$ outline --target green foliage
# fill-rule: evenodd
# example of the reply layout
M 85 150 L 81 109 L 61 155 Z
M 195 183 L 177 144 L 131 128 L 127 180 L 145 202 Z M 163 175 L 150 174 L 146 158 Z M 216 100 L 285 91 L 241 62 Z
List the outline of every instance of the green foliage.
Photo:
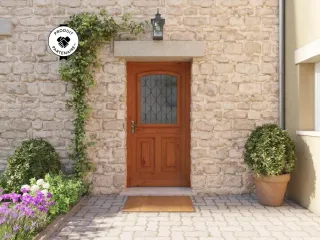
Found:
M 18 147 L 12 156 L 8 160 L 8 164 L 6 169 L 4 173 L 4 177 L 3 181 L 7 181 L 5 191 L 8 192 L 12 191 L 19 192 L 22 185 L 29 183 L 29 179 L 34 177 L 38 179 L 44 177 L 48 173 L 58 173 L 61 169 L 60 157 L 51 144 L 42 139 L 32 139 L 23 142 L 20 147 Z
M 0 189 L 1 189 L 6 192 L 7 186 L 7 180 L 4 174 L 5 173 L 0 173 Z
M 130 31 L 131 34 L 137 34 L 143 31 L 143 23 L 137 24 L 129 20 L 129 15 L 123 15 L 121 23 L 116 23 L 116 21 L 103 10 L 99 15 L 88 13 L 82 13 L 71 16 L 69 21 L 67 22 L 68 26 L 75 30 L 79 38 L 79 45 L 77 50 L 68 59 L 65 64 L 61 66 L 60 73 L 63 80 L 72 84 L 72 89 L 71 91 L 72 97 L 68 105 L 75 111 L 76 117 L 73 122 L 74 126 L 74 137 L 72 143 L 72 153 L 70 157 L 73 161 L 74 172 L 77 177 L 83 178 L 87 172 L 91 170 L 92 166 L 88 161 L 86 152 L 87 144 L 85 140 L 85 132 L 84 125 L 89 112 L 89 108 L 86 97 L 87 91 L 94 83 L 93 73 L 95 68 L 99 66 L 97 55 L 98 50 L 101 45 L 117 37 L 119 33 Z
M 85 187 L 81 180 L 69 178 L 61 173 L 57 175 L 50 174 L 46 174 L 44 180 L 50 185 L 48 190 L 52 195 L 52 200 L 56 203 L 50 207 L 48 212 L 52 220 L 56 215 L 69 212 L 71 205 L 74 205 L 85 192 Z M 36 185 L 36 178 L 32 178 L 30 181 L 31 185 Z
M 264 125 L 257 127 L 250 135 L 245 145 L 244 160 L 255 174 L 259 176 L 261 175 L 266 176 L 274 176 L 283 174 L 290 173 L 294 170 L 296 162 L 295 147 L 294 143 L 288 134 L 285 130 L 281 130 L 276 124 L 264 124 Z

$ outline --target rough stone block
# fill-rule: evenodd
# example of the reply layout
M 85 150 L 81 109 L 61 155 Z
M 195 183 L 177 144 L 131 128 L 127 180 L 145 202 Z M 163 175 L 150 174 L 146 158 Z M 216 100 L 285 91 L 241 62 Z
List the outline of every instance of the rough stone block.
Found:
M 221 37 L 221 34 L 218 32 L 209 32 L 205 34 L 205 40 L 210 41 L 219 41 Z
M 27 92 L 27 85 L 24 83 L 8 83 L 7 86 L 7 92 L 11 94 L 18 94 L 18 95 L 22 94 L 26 94 Z
M 63 122 L 51 121 L 45 121 L 47 122 L 43 122 L 43 130 L 59 130 L 63 129 Z
M 210 0 L 190 0 L 190 4 L 196 6 L 204 7 L 205 8 L 210 7 L 214 5 L 214 1 Z
M 208 123 L 210 122 L 203 121 L 199 121 L 195 123 L 195 129 L 202 131 L 212 131 L 213 129 L 213 124 Z
M 222 181 L 222 175 L 213 175 L 209 174 L 211 175 L 207 175 L 206 181 L 206 185 L 209 187 L 221 187 Z
M 259 7 L 263 6 L 263 5 L 265 1 L 266 0 L 249 0 L 249 4 L 254 7 Z
M 266 6 L 271 7 L 277 7 L 279 3 L 279 1 L 277 0 L 266 0 L 265 3 Z
M 260 83 L 240 83 L 239 86 L 239 92 L 245 94 L 261 94 L 262 88 Z
M 170 40 L 179 40 L 190 41 L 195 39 L 195 37 L 194 33 L 190 32 L 177 32 L 179 33 L 174 33 L 170 35 Z
M 88 121 L 85 127 L 86 130 L 92 132 L 101 130 L 101 122 L 97 120 L 90 119 L 90 121 Z
M 31 126 L 31 121 L 29 121 L 21 119 L 17 119 L 13 120 L 13 121 L 11 125 L 12 130 L 24 131 L 28 130 Z
M 101 175 L 97 175 L 96 177 L 95 175 L 93 182 L 94 180 L 94 186 L 101 187 L 108 187 L 112 186 L 113 178 L 112 176 Z
M 242 17 L 230 17 L 229 20 L 229 24 L 232 26 L 243 26 L 244 24 L 244 18 Z
M 42 94 L 49 96 L 54 96 L 64 94 L 66 91 L 66 84 L 62 83 L 54 83 L 48 82 L 46 83 L 42 83 L 38 86 L 40 86 L 40 90 Z
M 55 4 L 58 5 L 64 6 L 75 7 L 79 7 L 81 3 L 81 0 L 67 0 L 69 1 L 61 0 L 55 0 Z M 102 2 L 101 1 L 107 2 L 103 0 L 92 0 L 91 3 L 93 3 L 98 1 Z M 101 6 L 100 4 L 99 6 Z
M 45 19 L 43 17 L 35 16 L 31 16 L 33 17 L 21 18 L 20 20 L 20 24 L 23 26 L 41 26 L 45 25 Z
M 260 25 L 261 19 L 260 17 L 246 16 L 245 19 L 245 25 L 249 26 L 252 25 Z
M 219 26 L 223 26 L 227 25 L 228 21 L 228 17 L 226 16 L 216 16 L 218 17 L 214 17 L 210 18 L 210 25 Z
M 242 44 L 236 43 L 226 43 L 224 46 L 224 52 L 228 54 L 241 54 L 243 50 L 242 48 Z
M 245 6 L 248 4 L 248 0 L 217 0 L 217 5 L 221 5 L 220 4 L 224 6 L 230 7 L 234 7 Z
M 272 63 L 262 63 L 261 66 L 261 73 L 266 74 L 276 74 L 277 70 L 277 68 L 276 64 Z
M 105 120 L 103 123 L 103 129 L 106 130 L 116 130 L 123 129 L 124 123 L 123 121 L 119 120 L 110 120 L 112 121 Z
M 187 0 L 167 0 L 166 3 L 168 6 L 176 6 L 184 4 L 186 1 Z
M 225 174 L 224 177 L 223 182 L 223 186 L 230 187 L 241 187 L 242 185 L 242 180 L 241 176 L 231 175 Z
M 171 7 L 167 9 L 167 14 L 170 15 L 174 15 L 179 16 L 183 15 L 183 9 L 179 7 Z
M 216 174 L 220 172 L 221 170 L 221 168 L 219 166 L 215 165 L 205 165 L 204 169 L 205 173 L 210 174 Z
M 200 72 L 201 74 L 212 75 L 214 70 L 213 65 L 212 63 L 204 63 L 200 65 Z
M 236 72 L 246 74 L 255 74 L 259 72 L 259 66 L 255 64 L 254 64 L 241 63 L 236 65 Z
M 192 175 L 191 178 L 191 183 L 194 188 L 203 188 L 206 184 L 206 176 L 202 175 Z
M 248 112 L 248 119 L 260 119 L 261 117 L 261 112 L 252 110 Z
M 125 175 L 124 173 L 122 174 L 115 174 L 113 177 L 113 185 L 115 188 L 119 188 L 125 185 Z
M 234 70 L 234 66 L 231 64 L 217 64 L 215 68 L 215 72 L 218 73 L 232 73 Z
M 18 63 L 14 63 L 13 68 L 13 73 L 17 74 L 32 73 L 33 71 L 33 64 L 31 63 L 26 63 L 16 62 Z
M 237 84 L 229 83 L 221 83 L 219 86 L 219 92 L 222 94 L 235 94 L 238 90 L 238 86 Z
M 33 42 L 37 40 L 37 34 L 29 33 L 21 33 L 19 36 L 21 40 L 26 41 L 31 41 Z
M 184 24 L 190 26 L 196 26 L 203 25 L 207 24 L 207 19 L 202 17 L 185 17 L 183 21 Z
M 246 42 L 244 46 L 244 52 L 247 54 L 261 53 L 261 44 L 257 42 Z
M 128 6 L 132 5 L 133 0 L 118 0 L 117 2 L 119 6 Z
M 11 64 L 7 63 L 1 63 L 0 61 L 0 74 L 7 74 L 11 73 L 12 69 Z
M 34 0 L 35 7 L 36 6 L 47 6 L 52 4 L 53 2 L 53 0 Z
M 139 7 L 158 7 L 159 5 L 159 1 L 155 0 L 134 0 L 133 3 L 134 6 Z

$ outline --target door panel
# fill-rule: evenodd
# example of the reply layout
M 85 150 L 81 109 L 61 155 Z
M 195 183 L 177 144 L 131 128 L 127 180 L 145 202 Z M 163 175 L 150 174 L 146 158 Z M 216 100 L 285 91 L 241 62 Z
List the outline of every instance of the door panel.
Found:
M 127 135 L 127 186 L 190 186 L 190 63 L 130 63 L 127 63 Z
M 155 153 L 154 149 L 155 147 L 155 143 L 154 138 L 138 138 L 137 141 L 137 170 L 138 172 L 142 171 L 147 172 L 154 172 L 155 170 Z
M 163 137 L 162 140 L 162 169 L 161 167 L 162 172 L 179 172 L 180 168 L 180 158 L 181 160 L 180 151 L 180 139 L 178 138 L 171 138 Z

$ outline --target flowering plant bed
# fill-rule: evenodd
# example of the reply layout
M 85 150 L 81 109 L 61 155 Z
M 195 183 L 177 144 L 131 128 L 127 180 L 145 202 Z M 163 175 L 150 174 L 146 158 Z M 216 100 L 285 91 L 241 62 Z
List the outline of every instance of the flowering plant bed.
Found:
M 0 196 L 0 239 L 18 239 L 25 240 L 32 239 L 35 234 L 46 226 L 47 222 L 47 213 L 50 206 L 55 203 L 51 200 L 52 194 L 46 189 L 50 186 L 42 180 L 39 184 L 31 187 L 28 185 L 21 186 L 21 193 L 15 193 L 3 194 L 1 189 Z
M 46 174 L 44 179 L 31 179 L 30 182 L 31 186 L 27 185 L 23 185 L 20 189 L 21 193 L 17 193 L 13 192 L 8 194 L 2 194 L 2 190 L 0 193 L 0 239 L 10 239 L 26 240 L 31 239 L 35 236 L 36 239 L 46 239 L 55 231 L 61 227 L 62 221 L 69 217 L 74 212 L 79 208 L 83 198 L 80 197 L 86 193 L 83 185 L 80 180 L 69 178 L 63 175 L 54 175 Z

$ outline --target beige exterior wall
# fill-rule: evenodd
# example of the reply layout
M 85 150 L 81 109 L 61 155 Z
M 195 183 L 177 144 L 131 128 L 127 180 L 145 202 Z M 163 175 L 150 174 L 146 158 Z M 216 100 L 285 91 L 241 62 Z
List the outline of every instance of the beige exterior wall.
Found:
M 304 206 L 315 212 L 320 213 L 320 160 L 319 149 L 320 137 L 312 136 L 298 136 L 295 131 L 314 131 L 314 63 L 307 63 L 295 64 L 295 51 L 300 48 L 314 41 L 320 39 L 320 30 L 318 26 L 320 18 L 318 10 L 320 7 L 320 1 L 314 0 L 306 0 L 302 1 L 296 0 L 291 1 L 286 1 L 285 11 L 286 19 L 286 47 L 285 51 L 286 71 L 285 87 L 286 101 L 285 107 L 286 127 L 292 137 L 296 142 L 298 157 L 298 165 L 296 170 L 292 175 L 292 179 L 289 184 L 288 193 L 289 196 Z
M 299 161 L 298 160 L 297 168 L 298 170 L 292 174 L 289 189 L 289 196 L 293 199 L 297 201 L 303 206 L 320 215 L 320 171 L 320 153 L 319 149 L 320 143 L 320 137 L 304 136 L 298 136 L 296 141 Z
M 293 36 L 296 42 L 296 48 L 300 48 L 307 44 L 312 42 L 320 38 L 320 32 L 316 25 L 320 22 L 320 16 L 319 12 L 320 6 L 320 1 L 316 0 L 302 0 L 304 1 L 296 0 L 286 0 L 286 7 L 288 11 L 291 11 L 291 15 L 287 16 L 290 20 L 286 25 L 286 27 L 295 28 Z M 292 18 L 289 16 L 292 15 Z
M 200 193 L 243 193 L 251 190 L 252 180 L 244 163 L 242 155 L 245 141 L 251 130 L 258 125 L 269 122 L 278 122 L 278 76 L 277 72 L 278 58 L 278 0 L 272 0 L 125 0 L 18 0 L 16 1 L 1 1 L 0 17 L 11 19 L 14 25 L 12 37 L 0 37 L 0 117 L 0 157 L 3 168 L 7 158 L 22 140 L 33 137 L 43 137 L 50 141 L 60 153 L 68 167 L 67 154 L 71 136 L 73 114 L 66 107 L 66 101 L 69 97 L 68 91 L 69 87 L 59 79 L 57 57 L 48 50 L 47 41 L 49 32 L 72 14 L 85 11 L 96 12 L 103 7 L 111 13 L 132 13 L 135 20 L 149 20 L 153 17 L 158 7 L 162 15 L 166 20 L 164 41 L 205 41 L 206 47 L 205 57 L 193 58 L 192 68 L 191 145 L 191 182 L 193 190 Z M 125 185 L 126 163 L 125 127 L 126 109 L 126 74 L 125 61 L 114 57 L 110 46 L 104 46 L 101 50 L 100 58 L 103 64 L 96 76 L 97 85 L 90 92 L 88 98 L 94 111 L 87 123 L 88 138 L 97 142 L 89 151 L 89 157 L 96 165 L 96 170 L 92 175 L 93 193 L 106 193 L 119 192 Z M 141 40 L 150 40 L 152 35 L 148 32 Z

